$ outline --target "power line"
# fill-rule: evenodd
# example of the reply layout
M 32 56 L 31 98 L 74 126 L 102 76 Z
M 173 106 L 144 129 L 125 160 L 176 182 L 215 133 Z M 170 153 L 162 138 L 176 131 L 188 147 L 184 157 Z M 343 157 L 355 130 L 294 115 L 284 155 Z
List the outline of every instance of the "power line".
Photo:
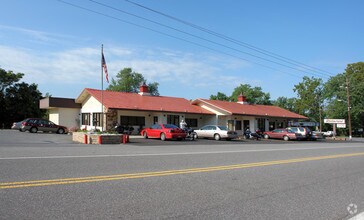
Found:
M 231 50 L 251 56 L 255 58 L 261 59 L 261 60 L 269 62 L 295 70 L 309 74 L 315 75 L 319 77 L 322 77 L 314 73 L 284 64 L 259 56 L 246 52 L 237 49 L 217 42 L 198 36 L 167 25 L 143 17 L 114 7 L 94 0 L 88 0 L 94 3 L 113 10 L 132 16 L 152 23 L 184 34 L 188 35 L 207 42 L 220 46 L 227 48 Z M 296 66 L 298 65 L 293 64 Z
M 313 70 L 322 72 L 318 74 L 324 75 L 328 77 L 335 75 L 327 71 L 317 68 L 289 58 L 285 57 L 269 51 L 238 40 L 216 32 L 189 22 L 167 14 L 156 10 L 145 6 L 135 2 L 128 0 L 123 0 L 129 3 L 145 9 L 153 12 L 163 16 L 181 23 L 199 30 L 210 34 L 228 41 L 247 48 L 278 60 L 289 63 L 296 66 L 312 71 Z
M 186 42 L 203 48 L 208 49 L 212 51 L 226 55 L 231 57 L 249 62 L 271 70 L 277 71 L 285 74 L 297 77 L 301 77 L 302 76 L 296 74 L 285 72 L 275 68 L 243 58 L 226 52 L 209 47 L 195 42 L 178 37 L 157 30 L 141 25 L 128 21 L 121 19 L 117 17 L 113 16 L 97 11 L 78 5 L 62 0 L 56 0 L 60 2 L 71 6 L 77 8 L 90 12 L 103 16 L 131 25 L 157 33 L 166 36 Z

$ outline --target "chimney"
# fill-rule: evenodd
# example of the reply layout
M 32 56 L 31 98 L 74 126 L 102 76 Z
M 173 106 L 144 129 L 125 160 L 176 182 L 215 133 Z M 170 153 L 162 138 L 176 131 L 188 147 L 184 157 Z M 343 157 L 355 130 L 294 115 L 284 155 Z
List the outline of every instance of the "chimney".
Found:
M 140 86 L 140 90 L 138 94 L 142 96 L 147 96 L 151 95 L 149 92 L 148 86 L 147 86 L 145 82 L 142 82 L 144 83 Z
M 238 99 L 237 103 L 244 104 L 250 104 L 246 101 L 246 97 L 241 93 L 238 97 L 237 101 Z

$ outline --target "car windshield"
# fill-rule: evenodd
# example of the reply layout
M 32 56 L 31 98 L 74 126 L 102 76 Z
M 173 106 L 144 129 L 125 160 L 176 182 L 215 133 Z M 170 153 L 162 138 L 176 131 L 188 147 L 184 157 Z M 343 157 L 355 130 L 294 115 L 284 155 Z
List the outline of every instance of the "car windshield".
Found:
M 216 126 L 221 130 L 228 130 L 226 126 Z
M 172 129 L 177 128 L 179 128 L 175 125 L 171 124 L 164 124 L 164 128 Z

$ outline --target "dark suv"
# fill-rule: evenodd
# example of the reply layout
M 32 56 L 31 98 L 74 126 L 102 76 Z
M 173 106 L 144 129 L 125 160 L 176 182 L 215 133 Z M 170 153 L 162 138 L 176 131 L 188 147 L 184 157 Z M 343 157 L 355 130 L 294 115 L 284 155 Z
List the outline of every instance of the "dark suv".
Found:
M 36 118 L 28 118 L 24 120 L 21 123 L 19 130 L 23 132 L 25 131 L 29 131 L 31 133 L 35 133 L 39 131 L 48 132 L 55 132 L 61 134 L 67 133 L 68 131 L 67 127 L 59 125 L 56 124 L 46 119 Z

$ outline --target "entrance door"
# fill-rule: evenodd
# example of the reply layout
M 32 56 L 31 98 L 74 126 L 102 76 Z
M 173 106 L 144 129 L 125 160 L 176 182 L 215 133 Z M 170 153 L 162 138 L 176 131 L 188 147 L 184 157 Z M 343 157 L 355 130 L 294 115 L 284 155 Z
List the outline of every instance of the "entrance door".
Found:
M 234 130 L 234 120 L 228 120 L 228 130 Z
M 248 127 L 250 130 L 250 121 L 248 120 L 243 120 L 243 124 L 244 128 L 243 126 L 244 132 Z
M 236 120 L 235 123 L 235 131 L 239 131 L 242 130 L 242 121 L 240 120 Z

